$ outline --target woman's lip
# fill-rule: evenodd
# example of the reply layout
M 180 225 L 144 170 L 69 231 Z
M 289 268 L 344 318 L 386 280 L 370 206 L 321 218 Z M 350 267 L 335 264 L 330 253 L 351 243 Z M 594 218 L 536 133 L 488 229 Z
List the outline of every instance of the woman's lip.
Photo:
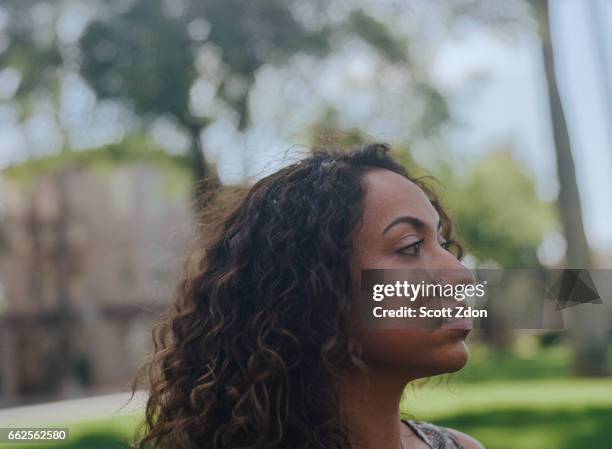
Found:
M 453 320 L 445 321 L 440 324 L 440 329 L 456 329 L 471 330 L 473 327 L 473 323 L 471 319 L 457 319 Z

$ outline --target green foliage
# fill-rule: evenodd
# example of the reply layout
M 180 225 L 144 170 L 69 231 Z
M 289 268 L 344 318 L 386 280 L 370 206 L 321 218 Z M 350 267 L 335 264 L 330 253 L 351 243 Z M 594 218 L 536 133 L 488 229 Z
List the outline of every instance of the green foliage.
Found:
M 398 41 L 391 33 L 387 25 L 376 20 L 368 15 L 361 9 L 357 9 L 351 13 L 345 27 L 350 33 L 360 37 L 366 42 L 383 53 L 388 61 L 395 63 L 407 63 L 409 60 L 406 50 L 407 46 L 403 43 Z
M 576 448 L 607 449 L 612 438 L 609 424 L 612 420 L 612 409 L 608 407 L 585 407 L 579 410 L 568 410 L 564 409 L 534 410 L 522 408 L 515 408 L 492 413 L 487 410 L 465 414 L 450 416 L 436 420 L 436 424 L 458 429 L 475 437 L 488 449 L 514 449 L 518 447 L 525 449 L 572 449 Z M 561 389 L 558 394 L 564 394 Z
M 135 1 L 130 9 L 122 14 L 112 15 L 106 20 L 93 21 L 88 27 L 80 42 L 83 51 L 82 74 L 101 98 L 121 98 L 136 109 L 140 114 L 170 114 L 184 122 L 188 114 L 188 95 L 195 73 L 191 43 L 184 21 L 167 18 L 162 11 L 162 0 Z
M 247 122 L 246 96 L 253 81 L 255 72 L 264 64 L 283 61 L 298 51 L 326 52 L 325 33 L 307 31 L 290 13 L 291 2 L 272 0 L 244 1 L 240 0 L 210 1 L 186 1 L 184 9 L 173 15 L 165 11 L 163 0 L 136 0 L 129 9 L 92 22 L 80 40 L 84 57 L 81 72 L 101 97 L 119 98 L 134 106 L 141 115 L 171 114 L 187 128 L 206 125 L 206 119 L 193 118 L 189 110 L 189 91 L 198 74 L 195 65 L 195 52 L 203 42 L 192 38 L 188 33 L 189 25 L 195 19 L 200 18 L 211 27 L 205 41 L 219 48 L 225 71 L 216 93 L 237 111 L 243 128 Z M 239 95 L 230 95 L 225 82 L 230 79 L 241 79 L 246 85 Z
M 168 172 L 181 173 L 185 176 L 190 176 L 189 162 L 185 156 L 171 155 L 155 145 L 146 138 L 139 136 L 133 136 L 120 143 L 106 146 L 91 150 L 81 151 L 68 151 L 35 159 L 31 159 L 23 163 L 9 167 L 4 172 L 4 176 L 8 179 L 26 186 L 30 185 L 43 175 L 53 173 L 68 167 L 75 167 L 88 168 L 98 172 L 104 172 L 109 171 L 121 165 L 140 163 L 147 163 L 158 167 Z
M 99 97 L 117 99 L 131 106 L 144 120 L 165 115 L 173 116 L 191 137 L 190 156 L 194 183 L 209 176 L 199 138 L 200 132 L 215 118 L 195 116 L 190 109 L 190 91 L 194 83 L 204 72 L 216 90 L 216 96 L 237 113 L 239 130 L 245 129 L 249 123 L 248 95 L 255 79 L 255 72 L 264 64 L 280 62 L 301 51 L 323 53 L 327 51 L 326 31 L 308 31 L 294 17 L 291 11 L 292 2 L 281 0 L 262 0 L 186 1 L 175 11 L 168 10 L 169 3 L 162 0 L 137 0 L 130 3 L 126 10 L 118 10 L 113 1 L 107 1 L 107 14 L 90 23 L 80 41 L 83 60 L 80 68 L 82 76 L 89 82 Z M 220 51 L 222 64 L 220 71 L 209 66 L 209 61 L 203 61 L 204 67 L 196 68 L 196 52 L 205 43 Z M 195 37 L 189 33 L 189 28 L 197 18 L 201 27 L 210 26 L 207 36 Z M 217 63 L 210 61 L 211 66 Z
M 226 0 L 219 2 L 214 0 L 171 2 L 160 0 L 138 0 L 121 3 L 105 0 L 77 43 L 66 43 L 58 38 L 58 17 L 71 8 L 70 4 L 45 2 L 40 0 L 24 0 L 1 6 L 9 14 L 8 27 L 9 46 L 0 56 L 1 64 L 19 69 L 22 78 L 17 96 L 23 121 L 27 119 L 31 108 L 43 94 L 57 97 L 63 76 L 77 69 L 101 99 L 118 100 L 136 112 L 144 123 L 159 116 L 171 116 L 192 138 L 190 153 L 194 182 L 207 175 L 201 146 L 197 138 L 201 130 L 214 120 L 216 111 L 205 117 L 195 116 L 190 107 L 190 91 L 196 80 L 204 77 L 216 91 L 215 96 L 236 113 L 238 129 L 243 130 L 249 125 L 248 97 L 257 72 L 262 66 L 287 64 L 295 54 L 306 53 L 322 58 L 330 54 L 335 46 L 349 39 L 359 39 L 371 46 L 389 64 L 402 65 L 415 76 L 415 89 L 426 98 L 425 122 L 432 131 L 447 117 L 445 98 L 418 73 L 408 55 L 408 42 L 395 36 L 386 23 L 375 19 L 361 9 L 356 9 L 342 21 L 334 21 L 327 3 L 313 0 L 309 6 L 310 21 L 300 19 L 300 3 L 294 0 Z M 37 23 L 31 10 L 36 7 L 48 8 L 53 17 L 52 22 Z M 198 59 L 199 52 L 204 45 L 217 51 L 221 62 Z M 44 43 L 33 38 L 37 31 L 49 35 L 50 39 Z M 194 22 L 201 33 L 192 33 Z
M 0 68 L 11 67 L 17 69 L 21 77 L 19 87 L 15 95 L 17 99 L 23 100 L 32 93 L 53 92 L 57 89 L 58 75 L 57 71 L 63 62 L 60 50 L 53 33 L 48 43 L 37 42 L 34 38 L 36 24 L 31 13 L 32 8 L 39 6 L 44 6 L 46 2 L 35 0 L 19 0 L 21 1 L 3 2 L 1 6 L 9 18 L 5 32 L 10 42 L 5 51 L 0 51 Z
M 309 143 L 309 147 L 319 149 L 327 149 L 342 148 L 347 149 L 356 147 L 372 140 L 369 136 L 365 135 L 361 130 L 354 128 L 343 130 L 337 125 L 338 119 L 338 112 L 331 108 L 327 108 L 321 116 L 321 118 L 311 126 L 307 133 L 310 139 Z
M 222 50 L 222 58 L 232 72 L 251 78 L 259 67 L 269 63 L 276 64 L 283 63 L 295 53 L 302 52 L 323 55 L 329 51 L 329 30 L 325 28 L 321 30 L 308 30 L 296 18 L 292 11 L 296 1 L 274 0 L 257 0 L 253 1 L 229 0 L 222 2 L 209 0 L 193 2 L 193 11 L 195 16 L 203 18 L 211 24 L 209 40 Z
M 537 249 L 546 232 L 553 230 L 558 226 L 554 204 L 545 202 L 538 197 L 533 180 L 527 174 L 527 170 L 516 162 L 508 151 L 497 151 L 490 154 L 480 161 L 466 177 L 460 177 L 448 168 L 440 170 L 440 179 L 445 186 L 444 199 L 457 222 L 456 229 L 460 238 L 465 244 L 469 252 L 482 261 L 494 261 L 505 267 L 534 267 L 538 265 Z
M 421 122 L 421 133 L 426 136 L 433 135 L 438 131 L 440 125 L 450 119 L 450 115 L 447 100 L 434 86 L 427 82 L 421 81 L 416 84 L 416 88 L 424 98 L 425 109 L 422 115 Z

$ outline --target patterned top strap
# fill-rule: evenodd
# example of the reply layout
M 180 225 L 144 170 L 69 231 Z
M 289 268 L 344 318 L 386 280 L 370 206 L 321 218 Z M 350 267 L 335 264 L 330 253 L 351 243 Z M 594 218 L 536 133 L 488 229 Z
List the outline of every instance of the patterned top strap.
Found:
M 427 444 L 433 449 L 466 449 L 447 428 L 434 425 L 428 422 L 413 420 L 401 420 L 404 422 Z

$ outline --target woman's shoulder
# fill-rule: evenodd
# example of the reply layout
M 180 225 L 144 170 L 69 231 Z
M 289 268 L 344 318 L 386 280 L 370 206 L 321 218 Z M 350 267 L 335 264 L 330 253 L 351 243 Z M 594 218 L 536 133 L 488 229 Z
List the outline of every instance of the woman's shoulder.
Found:
M 433 449 L 484 449 L 484 446 L 477 440 L 469 435 L 451 428 L 436 425 L 426 421 L 411 420 L 403 419 L 406 424 Z

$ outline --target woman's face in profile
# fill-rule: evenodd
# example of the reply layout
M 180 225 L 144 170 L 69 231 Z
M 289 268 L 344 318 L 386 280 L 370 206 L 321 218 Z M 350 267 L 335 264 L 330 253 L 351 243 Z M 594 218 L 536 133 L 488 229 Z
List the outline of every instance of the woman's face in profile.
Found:
M 437 280 L 446 283 L 473 283 L 471 274 L 452 253 L 444 247 L 445 240 L 440 234 L 440 216 L 423 190 L 411 181 L 389 170 L 375 169 L 363 176 L 366 189 L 363 205 L 363 222 L 355 233 L 351 266 L 354 291 L 358 292 L 362 269 L 414 269 L 416 274 L 423 270 L 445 270 L 446 278 Z M 399 371 L 411 378 L 424 377 L 458 370 L 466 364 L 468 356 L 465 339 L 470 329 L 367 329 L 363 328 L 358 331 L 368 368 L 381 367 Z

